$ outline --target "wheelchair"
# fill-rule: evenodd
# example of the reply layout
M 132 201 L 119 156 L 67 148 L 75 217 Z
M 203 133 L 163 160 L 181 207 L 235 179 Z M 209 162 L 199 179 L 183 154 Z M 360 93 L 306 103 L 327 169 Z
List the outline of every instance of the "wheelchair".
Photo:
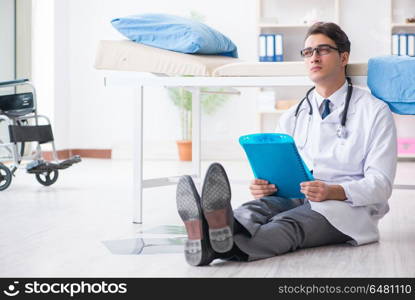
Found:
M 0 126 L 4 121 L 7 127 L 8 133 L 0 134 L 0 191 L 7 189 L 10 185 L 17 169 L 25 169 L 27 173 L 34 174 L 38 182 L 44 186 L 49 186 L 53 184 L 58 180 L 59 170 L 65 169 L 82 160 L 78 154 L 64 161 L 59 161 L 55 147 L 51 124 L 48 117 L 37 114 L 37 109 L 36 92 L 34 87 L 28 79 L 21 79 L 17 80 L 0 82 L 0 90 L 7 88 L 6 92 L 0 96 Z M 41 146 L 49 143 L 52 145 L 52 161 L 47 161 L 43 159 Z M 16 93 L 17 89 L 23 89 L 25 88 L 31 92 Z M 27 149 L 28 145 L 32 146 L 34 144 L 36 145 L 35 149 Z M 6 93 L 12 91 L 12 93 Z

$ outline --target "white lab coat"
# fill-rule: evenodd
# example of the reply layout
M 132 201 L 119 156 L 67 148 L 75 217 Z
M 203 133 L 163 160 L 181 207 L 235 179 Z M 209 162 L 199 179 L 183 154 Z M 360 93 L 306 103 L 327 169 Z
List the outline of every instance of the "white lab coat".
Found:
M 382 101 L 374 97 L 368 91 L 354 86 L 349 108 L 346 125 L 348 135 L 346 139 L 337 138 L 336 130 L 340 123 L 340 116 L 343 111 L 347 87 L 347 82 L 329 98 L 333 105 L 331 114 L 322 121 L 318 105 L 323 99 L 315 90 L 310 97 L 313 108 L 313 114 L 309 122 L 309 108 L 306 100 L 302 105 L 298 118 L 294 138 L 300 153 L 309 168 L 313 170 L 314 178 L 330 184 L 339 184 L 344 188 L 347 200 L 343 201 L 335 200 L 328 200 L 321 202 L 309 201 L 313 210 L 323 215 L 336 228 L 353 239 L 350 243 L 354 245 L 359 245 L 379 241 L 378 222 L 389 210 L 388 201 L 391 195 L 393 183 L 396 174 L 397 154 L 396 127 L 389 107 Z M 293 135 L 295 123 L 295 113 L 296 105 L 281 116 L 277 132 Z

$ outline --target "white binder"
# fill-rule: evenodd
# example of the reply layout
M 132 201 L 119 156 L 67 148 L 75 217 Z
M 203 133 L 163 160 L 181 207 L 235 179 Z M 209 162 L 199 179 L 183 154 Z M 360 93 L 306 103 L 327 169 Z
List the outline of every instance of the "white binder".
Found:
M 276 61 L 283 61 L 283 46 L 282 35 L 280 34 L 276 34 L 275 37 L 275 49 Z
M 270 34 L 266 36 L 267 40 L 266 41 L 266 61 L 267 61 L 271 62 L 274 61 L 275 55 L 275 36 L 272 34 Z
M 399 55 L 403 56 L 406 55 L 407 55 L 407 34 L 399 34 Z
M 261 62 L 265 61 L 266 55 L 266 35 L 262 34 L 259 37 L 259 61 Z
M 408 47 L 408 55 L 414 57 L 415 55 L 415 34 L 408 34 L 408 43 L 407 41 Z

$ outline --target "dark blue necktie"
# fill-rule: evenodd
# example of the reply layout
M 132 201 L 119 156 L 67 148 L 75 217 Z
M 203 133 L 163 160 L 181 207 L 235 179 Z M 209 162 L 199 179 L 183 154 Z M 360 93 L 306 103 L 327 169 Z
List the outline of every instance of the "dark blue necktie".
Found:
M 330 109 L 329 104 L 330 106 L 330 100 L 328 99 L 324 99 L 323 104 L 322 102 L 323 106 L 322 119 L 323 119 L 329 115 L 330 113 Z

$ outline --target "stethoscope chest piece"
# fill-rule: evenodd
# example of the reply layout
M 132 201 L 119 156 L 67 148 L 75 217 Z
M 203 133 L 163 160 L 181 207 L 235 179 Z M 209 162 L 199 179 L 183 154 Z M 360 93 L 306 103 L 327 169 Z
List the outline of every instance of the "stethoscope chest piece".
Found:
M 336 136 L 342 141 L 342 145 L 347 138 L 348 135 L 346 127 L 346 122 L 348 110 L 353 90 L 353 86 L 350 78 L 346 77 L 348 85 L 348 88 L 345 101 L 345 106 L 341 117 L 341 121 L 339 125 L 336 130 Z M 292 134 L 294 137 L 297 126 L 298 117 L 301 110 L 300 109 L 304 101 L 307 101 L 309 108 L 309 113 L 308 111 L 309 118 L 306 131 L 306 136 L 308 136 L 308 132 L 311 120 L 313 113 L 313 108 L 310 101 L 309 96 L 311 92 L 316 88 L 312 86 L 312 88 L 308 90 L 305 97 L 301 100 L 296 109 L 294 115 L 295 119 L 294 128 Z M 304 142 L 300 147 L 300 148 L 304 147 L 307 140 L 307 137 Z
M 345 127 L 340 124 L 337 129 L 336 132 L 337 137 L 341 139 L 346 139 L 347 137 L 347 131 Z

